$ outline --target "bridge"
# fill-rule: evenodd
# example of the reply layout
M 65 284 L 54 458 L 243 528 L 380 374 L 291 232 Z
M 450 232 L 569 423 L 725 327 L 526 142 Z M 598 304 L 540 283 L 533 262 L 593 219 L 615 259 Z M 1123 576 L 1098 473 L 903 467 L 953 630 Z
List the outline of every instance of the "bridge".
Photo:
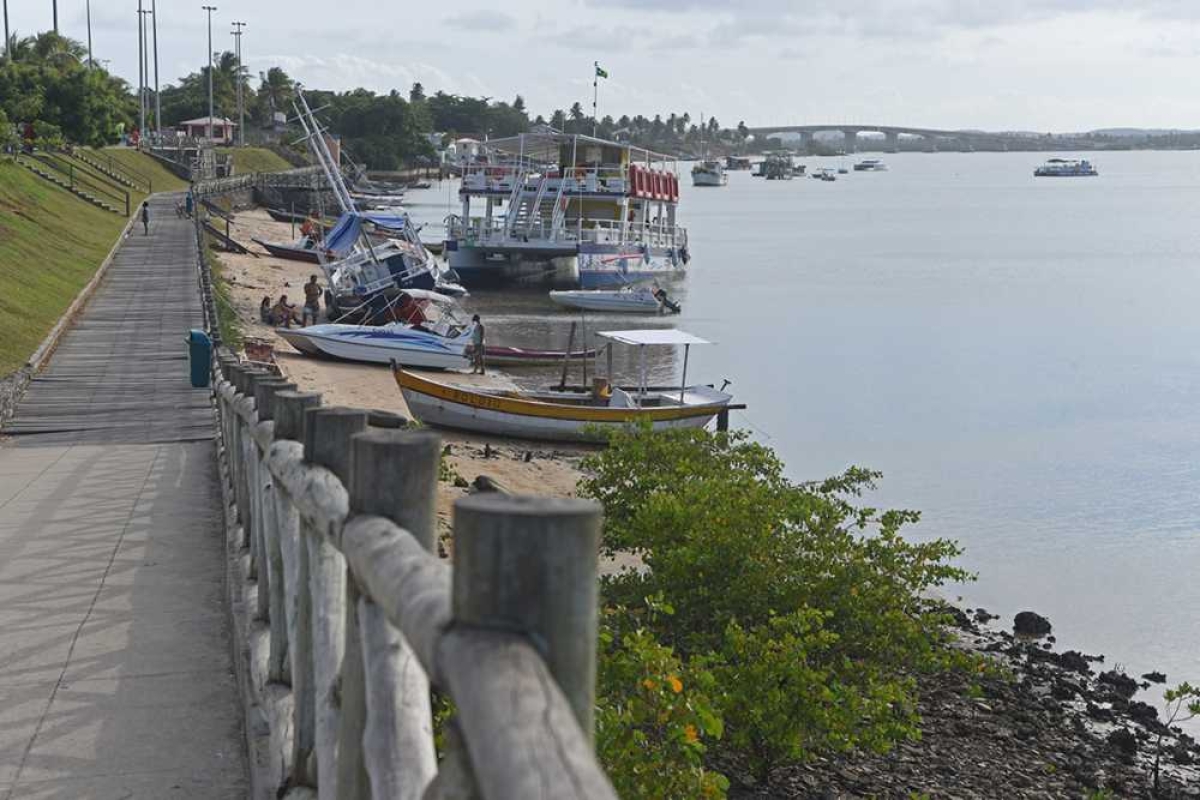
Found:
M 748 132 L 757 139 L 777 138 L 782 134 L 799 134 L 803 149 L 810 150 L 816 134 L 827 132 L 841 132 L 843 139 L 843 150 L 847 153 L 857 152 L 861 133 L 882 133 L 885 152 L 898 152 L 901 135 L 924 139 L 925 150 L 936 151 L 940 146 L 951 145 L 953 149 L 987 149 L 1006 150 L 1011 146 L 1015 149 L 1034 149 L 1035 144 L 1044 144 L 1042 137 L 1026 135 L 998 133 L 975 130 L 955 130 L 889 125 L 832 123 L 828 124 L 790 125 L 750 128 Z M 1068 138 L 1062 138 L 1055 144 L 1064 147 L 1077 147 L 1078 143 Z

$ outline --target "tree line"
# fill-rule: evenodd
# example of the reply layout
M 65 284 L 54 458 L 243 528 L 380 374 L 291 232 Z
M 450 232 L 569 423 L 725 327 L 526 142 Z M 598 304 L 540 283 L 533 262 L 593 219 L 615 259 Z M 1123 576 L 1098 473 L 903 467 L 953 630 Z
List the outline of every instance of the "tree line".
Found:
M 715 118 L 694 118 L 687 112 L 654 117 L 621 115 L 593 119 L 579 102 L 546 115 L 531 116 L 521 94 L 508 101 L 485 97 L 470 97 L 439 91 L 428 93 L 422 83 L 414 83 L 406 93 L 396 90 L 381 94 L 362 88 L 341 92 L 305 88 L 309 101 L 332 131 L 341 136 L 345 154 L 372 169 L 395 169 L 407 164 L 432 163 L 439 147 L 460 136 L 491 139 L 512 136 L 543 124 L 566 132 L 620 139 L 649 148 L 683 154 L 697 154 L 709 149 L 722 152 L 743 148 L 748 133 L 743 123 L 724 129 Z M 33 37 L 11 39 L 8 57 L 0 62 L 0 125 L 6 133 L 16 122 L 32 127 L 39 140 L 49 143 L 61 141 L 94 146 L 114 143 L 137 126 L 138 103 L 131 85 L 99 66 L 86 64 L 87 52 L 81 43 L 48 31 Z M 239 65 L 233 52 L 224 52 L 211 64 L 214 115 L 238 120 L 237 91 L 240 82 L 246 111 L 248 141 L 254 142 L 257 131 L 278 126 L 278 120 L 292 118 L 295 81 L 281 68 L 273 67 L 255 77 Z M 208 116 L 209 68 L 207 64 L 161 89 L 162 121 L 153 120 L 153 102 L 147 127 L 173 128 L 184 120 Z M 300 132 L 293 128 L 283 141 L 294 141 Z

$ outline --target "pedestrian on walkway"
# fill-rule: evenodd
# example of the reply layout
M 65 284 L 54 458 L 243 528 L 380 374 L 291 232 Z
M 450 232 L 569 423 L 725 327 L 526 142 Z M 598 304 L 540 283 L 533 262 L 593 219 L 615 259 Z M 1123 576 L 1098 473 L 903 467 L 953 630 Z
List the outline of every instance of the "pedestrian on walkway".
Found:
M 150 216 L 149 215 L 149 209 L 148 202 L 144 200 L 141 210 L 141 216 L 144 228 L 144 235 L 148 236 Z
M 194 206 L 193 196 L 191 190 L 189 190 L 186 195 L 185 200 L 185 209 L 186 215 L 189 219 L 192 217 Z

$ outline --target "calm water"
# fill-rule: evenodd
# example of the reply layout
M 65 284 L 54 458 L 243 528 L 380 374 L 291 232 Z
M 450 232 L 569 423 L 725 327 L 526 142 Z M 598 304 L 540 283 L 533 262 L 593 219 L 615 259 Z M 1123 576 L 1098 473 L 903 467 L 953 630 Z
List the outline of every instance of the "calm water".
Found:
M 1039 154 L 902 154 L 885 156 L 890 173 L 852 173 L 831 184 L 805 178 L 775 183 L 734 172 L 726 189 L 686 189 L 681 214 L 691 233 L 694 258 L 688 276 L 674 287 L 685 308 L 677 325 L 719 343 L 693 352 L 691 375 L 706 382 L 726 378 L 749 410 L 733 419 L 780 453 L 796 479 L 820 478 L 854 464 L 882 470 L 886 476 L 872 502 L 924 512 L 911 536 L 956 538 L 967 549 L 963 560 L 981 579 L 958 590 L 966 601 L 1005 616 L 1028 607 L 1050 616 L 1061 646 L 1103 653 L 1136 674 L 1158 667 L 1173 681 L 1200 677 L 1200 584 L 1192 570 L 1200 565 L 1200 191 L 1200 153 L 1113 153 L 1097 155 L 1100 178 L 1033 179 Z M 571 318 L 535 292 L 478 293 L 471 302 L 491 321 L 490 338 L 511 343 L 562 347 Z M 439 222 L 446 212 L 446 186 L 414 198 L 413 215 Z M 644 320 L 588 319 L 589 328 L 640 327 Z M 807 159 L 808 167 L 839 164 L 838 159 Z M 680 366 L 669 361 L 655 363 L 662 374 Z

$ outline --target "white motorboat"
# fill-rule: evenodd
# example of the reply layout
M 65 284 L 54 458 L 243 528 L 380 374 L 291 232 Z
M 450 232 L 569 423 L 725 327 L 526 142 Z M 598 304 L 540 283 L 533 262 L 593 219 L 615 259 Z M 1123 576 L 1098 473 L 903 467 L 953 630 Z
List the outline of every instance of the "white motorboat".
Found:
M 856 171 L 871 171 L 876 172 L 887 171 L 888 167 L 885 163 L 877 159 L 864 159 L 855 164 L 853 168 Z
M 679 305 L 670 299 L 662 289 L 645 287 L 628 287 L 618 290 L 570 290 L 550 291 L 549 296 L 552 301 L 565 307 L 580 310 L 626 313 L 678 313 L 680 309 Z
M 816 170 L 811 174 L 811 178 L 828 182 L 836 181 L 837 177 L 833 169 L 829 168 L 821 168 Z
M 277 328 L 275 332 L 302 353 L 350 361 L 385 364 L 394 362 L 405 366 L 432 369 L 447 369 L 466 368 L 470 363 L 464 351 L 471 341 L 472 329 L 450 331 L 444 334 L 401 323 L 391 323 L 380 326 L 325 324 L 299 328 Z
M 693 185 L 697 187 L 717 187 L 727 185 L 728 181 L 728 176 L 722 163 L 716 160 L 705 160 L 696 164 L 692 169 Z

